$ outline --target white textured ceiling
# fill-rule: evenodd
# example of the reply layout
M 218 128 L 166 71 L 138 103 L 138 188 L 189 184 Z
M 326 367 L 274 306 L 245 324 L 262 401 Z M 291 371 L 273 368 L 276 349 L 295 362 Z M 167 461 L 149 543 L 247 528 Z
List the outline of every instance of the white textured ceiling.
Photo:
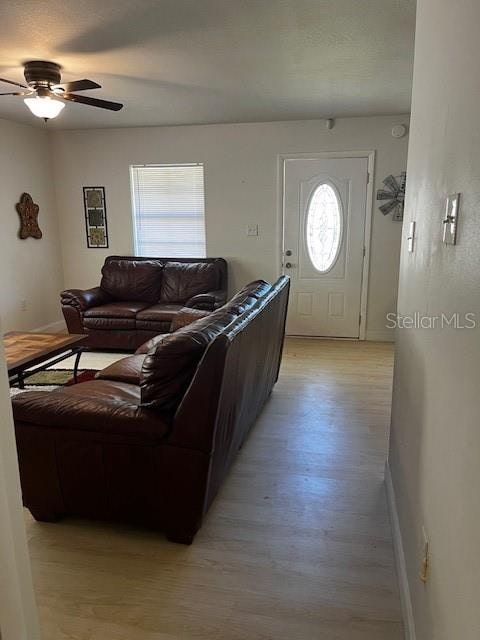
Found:
M 415 0 L 18 0 L 14 2 L 6 0 L 0 4 L 0 76 L 23 82 L 21 62 L 31 59 L 54 60 L 63 66 L 63 80 L 88 78 L 99 82 L 104 88 L 84 94 L 124 102 L 125 108 L 117 114 L 69 102 L 60 117 L 47 125 L 54 128 L 76 128 L 261 121 L 404 113 L 409 111 L 414 38 Z M 43 122 L 31 116 L 20 97 L 0 97 L 0 117 L 43 126 Z M 0 84 L 0 91 L 9 91 L 9 85 Z

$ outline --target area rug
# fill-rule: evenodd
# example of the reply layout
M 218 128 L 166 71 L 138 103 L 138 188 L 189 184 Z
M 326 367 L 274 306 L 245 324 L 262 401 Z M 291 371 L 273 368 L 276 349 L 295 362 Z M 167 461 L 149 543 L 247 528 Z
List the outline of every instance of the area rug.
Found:
M 52 368 L 35 374 L 25 379 L 25 388 L 21 389 L 17 387 L 10 388 L 10 397 L 26 391 L 36 390 L 41 391 L 52 391 L 62 386 L 69 386 L 75 384 L 72 369 L 54 369 Z M 90 369 L 79 369 L 77 377 L 77 383 L 85 382 L 93 379 L 98 371 Z

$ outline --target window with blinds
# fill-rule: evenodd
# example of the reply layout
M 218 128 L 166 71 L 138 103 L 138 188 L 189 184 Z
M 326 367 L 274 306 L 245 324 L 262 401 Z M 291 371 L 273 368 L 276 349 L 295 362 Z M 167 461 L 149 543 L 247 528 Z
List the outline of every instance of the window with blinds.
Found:
M 181 165 L 135 165 L 131 167 L 131 178 L 135 244 L 135 254 L 141 256 L 164 257 L 206 257 L 204 201 L 204 171 L 203 164 L 183 164 Z

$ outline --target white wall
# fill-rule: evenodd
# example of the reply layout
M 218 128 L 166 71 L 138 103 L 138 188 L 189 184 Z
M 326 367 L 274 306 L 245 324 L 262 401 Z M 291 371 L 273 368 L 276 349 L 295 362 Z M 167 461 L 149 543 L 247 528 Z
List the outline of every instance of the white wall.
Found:
M 476 330 L 404 330 L 398 332 L 389 462 L 396 496 L 416 628 L 416 640 L 478 640 L 480 636 L 480 497 L 480 129 L 478 121 L 480 101 L 480 75 L 478 71 L 480 8 L 479 0 L 418 0 L 415 63 L 407 189 L 406 220 L 416 220 L 418 229 L 415 251 L 409 255 L 403 239 L 398 308 L 402 316 L 416 312 L 430 315 L 476 312 L 477 326 Z M 462 192 L 458 243 L 455 247 L 442 245 L 441 235 L 446 196 L 454 192 Z M 430 575 L 426 586 L 419 579 L 423 524 L 430 541 Z
M 52 170 L 48 134 L 44 130 L 3 120 L 0 120 L 0 280 L 0 314 L 4 330 L 32 330 L 61 320 L 61 312 L 58 295 L 63 285 L 63 277 Z M 23 192 L 28 192 L 40 208 L 39 221 L 44 237 L 39 240 L 31 238 L 24 240 L 18 239 L 19 219 L 15 206 Z M 27 310 L 22 312 L 21 300 L 27 300 Z
M 229 260 L 232 292 L 253 278 L 275 279 L 278 275 L 278 241 L 280 234 L 277 212 L 278 189 L 277 174 L 277 155 L 288 153 L 363 150 L 377 150 L 376 188 L 381 187 L 381 180 L 389 173 L 398 174 L 405 169 L 408 138 L 395 139 L 390 135 L 393 124 L 408 123 L 408 116 L 339 119 L 331 131 L 326 130 L 324 120 L 249 124 L 143 128 L 55 132 L 52 137 L 55 176 L 66 287 L 84 287 L 98 285 L 101 265 L 107 254 L 132 254 L 132 227 L 129 176 L 129 165 L 137 163 L 205 162 L 207 245 L 208 256 L 225 256 Z M 401 225 L 383 217 L 374 203 L 373 227 L 367 336 L 373 339 L 389 338 L 385 327 L 385 313 L 395 310 Z M 105 185 L 110 239 L 110 249 L 86 249 L 82 186 Z M 259 223 L 259 237 L 247 237 L 245 231 L 246 223 Z
M 2 640 L 38 640 L 40 636 L 34 597 L 24 522 L 12 415 L 4 357 L 3 344 L 0 343 L 0 548 L 0 623 Z

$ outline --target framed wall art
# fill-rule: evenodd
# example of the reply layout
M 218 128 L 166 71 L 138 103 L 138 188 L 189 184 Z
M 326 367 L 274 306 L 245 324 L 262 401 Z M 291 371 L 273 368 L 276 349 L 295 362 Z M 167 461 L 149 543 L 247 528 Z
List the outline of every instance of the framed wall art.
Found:
M 83 187 L 84 204 L 87 244 L 87 248 L 109 248 L 106 205 L 105 198 L 105 187 Z

